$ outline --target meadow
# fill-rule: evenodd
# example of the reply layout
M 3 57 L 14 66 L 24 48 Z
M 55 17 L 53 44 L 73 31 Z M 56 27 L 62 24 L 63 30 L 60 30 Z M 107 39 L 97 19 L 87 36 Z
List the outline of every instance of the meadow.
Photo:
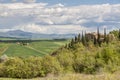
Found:
M 7 43 L 1 42 L 0 45 L 0 55 L 4 55 L 4 54 L 10 57 L 17 56 L 18 57 L 22 57 L 37 56 L 44 56 L 44 55 L 52 53 L 52 52 L 60 47 L 60 46 L 64 45 L 70 41 L 68 40 L 39 40 L 41 41 L 31 42 L 27 44 L 29 45 L 23 45 L 15 43 Z

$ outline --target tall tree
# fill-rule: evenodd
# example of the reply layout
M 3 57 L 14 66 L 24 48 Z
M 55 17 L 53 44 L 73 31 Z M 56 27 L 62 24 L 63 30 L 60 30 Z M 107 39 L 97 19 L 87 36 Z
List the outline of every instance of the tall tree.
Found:
M 78 39 L 76 35 L 75 37 L 75 43 L 79 42 L 78 41 Z
M 82 30 L 82 43 L 85 47 L 86 43 L 85 37 Z
M 104 28 L 104 41 L 105 43 L 107 39 L 106 28 Z
M 71 42 L 71 46 L 75 45 L 74 44 L 74 39 L 72 38 Z
M 119 30 L 119 36 L 118 34 L 119 37 L 118 37 L 120 41 L 120 29 Z
M 99 45 L 100 46 L 101 46 L 100 37 L 99 26 L 97 29 L 97 42 Z
M 97 45 L 97 40 L 95 36 L 94 37 L 94 45 Z
M 81 42 L 81 37 L 79 32 L 78 37 L 78 42 Z

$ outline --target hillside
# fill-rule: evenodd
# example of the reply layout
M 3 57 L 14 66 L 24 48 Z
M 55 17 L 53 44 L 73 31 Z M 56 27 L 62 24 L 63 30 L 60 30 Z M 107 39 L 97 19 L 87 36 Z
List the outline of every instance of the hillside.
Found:
M 106 30 L 104 30 L 104 35 L 99 33 L 99 28 L 94 36 L 93 33 L 89 33 L 89 35 L 90 35 L 95 37 L 87 37 L 88 34 L 86 33 L 81 35 L 80 34 L 71 40 L 72 41 L 64 46 L 62 46 L 54 51 L 51 55 L 46 55 L 42 57 L 37 56 L 33 56 L 24 58 L 16 57 L 10 57 L 5 60 L 4 61 L 3 57 L 1 58 L 0 69 L 0 75 L 1 77 L 16 78 L 28 78 L 45 77 L 51 75 L 55 76 L 59 76 L 62 74 L 78 74 L 82 74 L 86 75 L 82 78 L 84 79 L 87 76 L 92 79 L 97 79 L 89 77 L 89 75 L 93 76 L 94 75 L 98 77 L 97 80 L 102 73 L 108 74 L 107 75 L 103 77 L 110 78 L 108 75 L 110 74 L 114 75 L 116 74 L 117 76 L 110 77 L 113 79 L 114 78 L 119 80 L 118 77 L 118 75 L 120 71 L 120 31 L 116 31 L 118 35 L 116 37 L 114 34 L 114 31 L 109 32 L 111 33 L 106 34 Z M 34 44 L 30 44 L 29 47 L 30 49 L 34 48 L 39 49 L 40 47 L 36 46 L 40 44 L 32 43 Z M 54 44 L 50 44 L 48 47 L 48 44 L 46 44 L 47 46 L 47 48 L 51 46 Z M 62 79 L 67 78 L 64 75 Z M 31 48 L 30 45 L 34 46 Z M 77 78 L 80 78 L 76 76 L 74 76 Z M 59 43 L 54 43 L 57 44 L 61 44 Z M 110 80 L 108 79 L 103 79 L 106 80 Z M 45 44 L 40 45 L 42 46 Z M 85 79 L 88 80 L 90 79 Z
M 0 45 L 0 51 L 1 49 L 0 55 L 4 55 L 4 54 L 11 57 L 12 56 L 18 57 L 22 57 L 37 56 L 41 56 L 52 53 L 52 52 L 61 46 L 68 42 L 68 40 L 38 40 L 40 41 L 36 41 L 28 43 L 28 45 L 25 45 L 17 43 L 18 42 L 13 43 L 6 43 L 8 42 L 5 43 L 1 42 Z M 9 40 L 7 41 L 9 42 Z
M 73 37 L 77 34 L 49 34 L 37 33 L 27 32 L 20 30 L 11 30 L 13 31 L 4 32 L 0 32 L 0 37 L 6 37 L 11 38 L 22 39 L 20 38 L 25 39 L 62 39 L 63 38 L 68 39 Z

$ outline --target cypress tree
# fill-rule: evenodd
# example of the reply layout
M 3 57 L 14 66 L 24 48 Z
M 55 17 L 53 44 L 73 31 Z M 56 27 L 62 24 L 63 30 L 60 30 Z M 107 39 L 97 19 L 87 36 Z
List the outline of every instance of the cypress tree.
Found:
M 80 42 L 81 41 L 80 32 L 78 35 L 78 42 Z
M 120 41 L 120 28 L 119 30 L 119 34 L 118 37 Z
M 74 39 L 72 38 L 71 42 L 71 46 L 75 45 L 74 44 Z
M 106 42 L 107 38 L 106 32 L 106 28 L 104 28 L 104 42 Z
M 99 26 L 97 29 L 97 42 L 99 45 L 100 46 L 101 46 L 100 39 Z
M 84 40 L 85 46 L 87 43 L 87 41 L 86 32 L 85 30 Z
M 97 40 L 95 36 L 94 37 L 94 45 L 98 44 L 97 43 Z
M 78 41 L 78 38 L 75 36 L 75 43 L 79 42 Z
M 85 36 L 84 34 L 85 38 L 85 43 L 90 41 L 90 39 L 88 39 L 87 35 L 86 37 L 87 34 L 85 30 Z
M 83 39 L 84 41 L 83 37 L 84 39 L 83 32 L 82 30 L 82 40 L 81 38 L 83 44 Z
M 83 33 L 83 30 L 82 33 L 82 43 L 85 47 L 86 44 L 85 37 Z

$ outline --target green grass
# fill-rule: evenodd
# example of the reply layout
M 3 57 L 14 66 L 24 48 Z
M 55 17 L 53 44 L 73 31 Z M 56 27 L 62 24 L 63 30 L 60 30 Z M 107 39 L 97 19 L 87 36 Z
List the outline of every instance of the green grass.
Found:
M 29 45 L 30 46 L 36 49 L 37 50 L 39 50 L 46 53 L 50 53 L 56 49 L 63 45 L 65 45 L 66 41 L 41 41 L 39 42 L 34 42 Z
M 66 44 L 67 42 L 68 44 L 68 40 L 64 40 L 63 42 L 63 40 L 59 41 L 51 40 L 42 40 L 38 42 L 32 42 L 28 44 L 30 45 L 24 45 L 26 46 L 14 43 L 0 43 L 0 55 L 6 54 L 6 55 L 11 57 L 12 55 L 12 57 L 16 56 L 21 57 L 36 56 L 43 56 L 47 54 L 49 54 L 61 46 Z
M 15 44 L 11 44 L 9 47 L 4 53 L 5 54 L 9 56 L 17 56 L 26 57 L 31 55 L 32 56 L 42 56 L 43 54 L 31 49 L 24 46 L 19 45 Z
M 6 51 L 9 46 L 9 44 L 7 43 L 0 43 L 0 55 L 1 55 Z

